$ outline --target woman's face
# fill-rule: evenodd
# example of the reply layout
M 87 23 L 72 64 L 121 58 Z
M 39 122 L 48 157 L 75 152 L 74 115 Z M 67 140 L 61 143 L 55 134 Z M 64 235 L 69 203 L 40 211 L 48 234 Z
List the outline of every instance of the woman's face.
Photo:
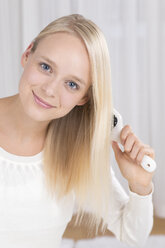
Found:
M 70 112 L 76 105 L 83 105 L 88 100 L 86 94 L 90 85 L 90 64 L 87 51 L 82 41 L 77 37 L 67 33 L 55 33 L 57 34 L 49 35 L 40 41 L 34 53 L 31 53 L 32 44 L 29 46 L 22 56 L 21 62 L 24 70 L 20 80 L 19 89 L 19 94 L 21 102 L 25 112 L 33 119 L 37 121 L 49 121 L 63 116 Z M 42 102 L 48 103 L 46 105 Z

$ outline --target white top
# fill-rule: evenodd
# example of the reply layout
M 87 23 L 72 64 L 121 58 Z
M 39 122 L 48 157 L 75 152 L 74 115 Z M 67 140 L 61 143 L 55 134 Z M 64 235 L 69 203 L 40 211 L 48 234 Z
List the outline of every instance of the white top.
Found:
M 74 194 L 70 194 L 58 202 L 48 196 L 44 182 L 44 175 L 42 167 L 42 152 L 36 155 L 27 157 L 14 155 L 0 148 L 0 247 L 7 248 L 59 248 L 62 236 L 68 223 L 71 219 L 74 212 L 75 202 Z M 151 230 L 153 222 L 153 215 L 152 194 L 145 196 L 140 196 L 130 191 L 129 198 L 113 174 L 113 189 L 111 197 L 111 205 L 109 215 L 108 229 L 114 233 L 117 238 L 129 244 L 140 244 L 144 242 Z

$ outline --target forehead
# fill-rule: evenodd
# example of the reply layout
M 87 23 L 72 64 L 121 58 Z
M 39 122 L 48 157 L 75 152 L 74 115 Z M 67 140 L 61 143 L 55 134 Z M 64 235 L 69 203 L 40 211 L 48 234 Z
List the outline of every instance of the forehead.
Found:
M 39 60 L 41 57 L 45 57 L 52 61 L 56 66 L 57 71 L 62 75 L 65 76 L 73 75 L 80 78 L 81 77 L 87 83 L 92 80 L 90 79 L 91 77 L 90 63 L 88 53 L 83 41 L 78 37 L 69 33 L 54 33 L 56 34 L 49 35 L 41 40 L 40 41 L 34 53 L 34 57 L 37 57 Z
M 45 56 L 49 58 L 51 60 L 55 62 L 59 68 L 62 67 L 66 70 L 66 72 L 71 69 L 73 74 L 73 70 L 78 72 L 82 71 L 82 73 L 89 74 L 90 69 L 90 65 L 88 53 L 86 47 L 81 39 L 75 35 L 68 33 L 60 32 L 62 33 L 56 33 L 48 36 L 42 39 L 39 43 L 35 52 L 36 56 Z

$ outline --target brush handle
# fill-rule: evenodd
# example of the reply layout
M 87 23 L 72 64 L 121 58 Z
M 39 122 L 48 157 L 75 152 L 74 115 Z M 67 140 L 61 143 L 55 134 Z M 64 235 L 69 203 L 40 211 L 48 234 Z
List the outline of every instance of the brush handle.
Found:
M 141 165 L 146 171 L 150 172 L 154 172 L 156 168 L 156 162 L 150 157 L 146 155 L 145 154 L 141 163 Z
M 120 137 L 120 133 L 123 127 L 123 121 L 121 116 L 114 108 L 113 115 L 114 113 L 113 119 L 114 117 L 114 122 L 112 126 L 112 140 L 113 140 L 121 144 Z M 147 171 L 151 173 L 151 172 L 155 171 L 156 167 L 156 162 L 150 157 L 146 155 L 145 154 L 141 163 L 141 166 Z

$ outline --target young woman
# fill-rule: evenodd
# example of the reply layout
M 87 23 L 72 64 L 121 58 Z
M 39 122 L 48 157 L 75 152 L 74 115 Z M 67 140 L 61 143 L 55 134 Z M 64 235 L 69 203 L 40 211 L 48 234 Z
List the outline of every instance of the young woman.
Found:
M 19 94 L 0 99 L 0 238 L 0 246 L 4 248 L 26 248 L 47 247 L 52 248 L 59 247 L 62 235 L 75 210 L 75 205 L 79 218 L 87 211 L 91 213 L 89 224 L 97 228 L 101 222 L 103 229 L 107 227 L 115 234 L 117 238 L 129 244 L 140 244 L 144 242 L 151 231 L 153 219 L 152 192 L 152 174 L 145 171 L 139 164 L 145 154 L 154 157 L 153 151 L 148 145 L 144 145 L 133 133 L 130 126 L 125 126 L 122 130 L 120 138 L 125 151 L 121 151 L 116 143 L 111 141 L 111 133 L 112 105 L 109 56 L 106 41 L 100 29 L 92 22 L 79 15 L 70 15 L 56 20 L 48 25 L 32 42 L 23 54 L 21 60 L 23 71 L 19 85 Z M 130 190 L 129 197 L 123 190 L 110 168 L 110 150 L 111 142 L 120 169 L 123 176 L 128 182 Z

